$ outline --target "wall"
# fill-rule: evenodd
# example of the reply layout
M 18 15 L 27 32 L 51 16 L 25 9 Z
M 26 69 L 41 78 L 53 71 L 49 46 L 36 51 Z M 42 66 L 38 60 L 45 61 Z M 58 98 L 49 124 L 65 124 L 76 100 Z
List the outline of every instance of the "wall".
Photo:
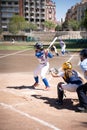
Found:
M 65 39 L 83 39 L 81 38 L 87 39 L 87 32 L 83 31 L 60 31 L 56 32 L 33 32 L 26 35 L 29 36 L 37 38 L 41 41 L 52 41 L 52 40 L 56 35 L 58 38 Z

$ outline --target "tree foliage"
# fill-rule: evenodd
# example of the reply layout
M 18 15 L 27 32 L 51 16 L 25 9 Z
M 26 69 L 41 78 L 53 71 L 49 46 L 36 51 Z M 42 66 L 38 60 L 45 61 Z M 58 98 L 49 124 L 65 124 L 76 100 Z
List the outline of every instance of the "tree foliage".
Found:
M 14 34 L 18 33 L 18 31 L 20 31 L 24 29 L 25 27 L 26 22 L 24 18 L 24 17 L 18 15 L 14 15 L 10 20 L 9 25 L 9 32 L 13 33 Z
M 59 24 L 55 27 L 55 31 L 62 31 L 62 25 L 59 25 Z
M 71 20 L 65 21 L 62 25 L 62 29 L 65 30 L 69 31 L 70 30 L 76 31 L 79 30 L 80 24 L 81 23 L 73 19 L 69 19 Z
M 66 19 L 64 23 L 63 21 L 62 27 L 62 31 L 63 30 L 69 31 L 68 21 Z
M 30 30 L 36 30 L 37 29 L 37 25 L 34 24 L 29 22 L 25 21 L 24 17 L 18 15 L 14 15 L 10 20 L 9 25 L 9 32 L 13 33 L 14 34 L 18 33 L 19 31 Z
M 68 24 L 69 28 L 73 30 L 74 31 L 80 30 L 79 29 L 79 25 L 81 24 L 77 21 L 72 19 L 68 21 Z
M 55 28 L 55 24 L 51 21 L 46 21 L 45 20 L 44 25 L 48 30 Z

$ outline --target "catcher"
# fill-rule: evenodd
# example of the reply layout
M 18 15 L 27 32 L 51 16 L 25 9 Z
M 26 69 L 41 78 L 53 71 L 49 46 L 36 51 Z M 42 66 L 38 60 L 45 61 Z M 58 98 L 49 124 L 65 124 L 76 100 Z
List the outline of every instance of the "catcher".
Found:
M 58 100 L 56 102 L 59 106 L 63 105 L 63 101 L 64 91 L 65 90 L 72 92 L 76 92 L 76 90 L 81 84 L 82 86 L 82 80 L 83 80 L 80 75 L 80 74 L 76 72 L 76 71 L 72 69 L 72 65 L 71 62 L 66 62 L 62 65 L 62 69 L 63 71 L 57 73 L 57 71 L 53 72 L 55 71 L 51 71 L 51 75 L 54 77 L 62 77 L 63 78 L 65 82 L 59 82 L 57 86 L 57 88 Z

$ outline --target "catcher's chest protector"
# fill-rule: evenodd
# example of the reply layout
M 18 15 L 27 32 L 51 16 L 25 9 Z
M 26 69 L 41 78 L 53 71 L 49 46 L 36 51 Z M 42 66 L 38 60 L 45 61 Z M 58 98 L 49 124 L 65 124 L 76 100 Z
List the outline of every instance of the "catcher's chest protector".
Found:
M 66 70 L 63 78 L 65 81 L 65 82 L 75 84 L 82 84 L 82 80 L 81 79 L 78 75 L 78 73 L 74 70 Z

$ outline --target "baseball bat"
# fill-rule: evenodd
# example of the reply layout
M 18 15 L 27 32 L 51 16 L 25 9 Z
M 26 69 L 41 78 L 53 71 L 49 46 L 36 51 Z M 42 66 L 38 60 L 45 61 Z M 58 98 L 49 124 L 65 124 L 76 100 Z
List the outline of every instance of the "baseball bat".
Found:
M 50 44 L 48 48 L 48 49 L 54 44 L 57 39 L 57 38 L 56 36 Z

